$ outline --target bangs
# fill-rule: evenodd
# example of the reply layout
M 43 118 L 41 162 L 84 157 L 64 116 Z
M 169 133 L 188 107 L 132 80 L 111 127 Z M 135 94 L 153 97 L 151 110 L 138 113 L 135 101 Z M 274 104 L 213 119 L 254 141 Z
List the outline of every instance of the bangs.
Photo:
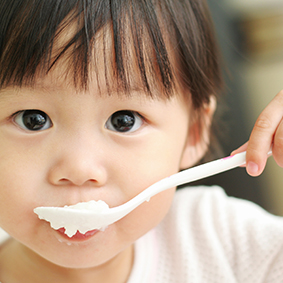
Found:
M 143 88 L 147 93 L 152 94 L 152 85 L 157 81 L 161 82 L 162 92 L 169 96 L 173 86 L 173 75 L 165 44 L 158 21 L 154 6 L 142 4 L 143 1 L 116 1 L 76 1 L 72 0 L 64 1 L 53 0 L 45 1 L 19 1 L 18 7 L 13 7 L 14 14 L 7 13 L 9 19 L 1 17 L 0 26 L 5 37 L 1 38 L 0 49 L 0 85 L 1 89 L 9 84 L 20 86 L 33 84 L 36 75 L 46 75 L 62 59 L 67 62 L 66 75 L 72 75 L 75 87 L 87 88 L 90 77 L 90 70 L 95 70 L 95 74 L 102 71 L 97 63 L 103 57 L 104 72 L 107 85 L 113 82 L 113 77 L 120 91 L 130 92 L 133 71 L 141 83 Z M 10 1 L 6 1 L 6 7 L 12 9 Z
M 12 85 L 20 86 L 27 85 L 32 86 L 37 76 L 43 76 L 47 74 L 60 62 L 65 62 L 65 77 L 72 80 L 76 88 L 87 89 L 90 80 L 96 79 L 104 73 L 105 81 L 107 87 L 110 91 L 114 85 L 121 91 L 129 93 L 133 83 L 133 78 L 138 81 L 147 94 L 154 95 L 154 88 L 159 90 L 157 95 L 170 98 L 176 85 L 176 78 L 191 95 L 195 108 L 199 107 L 209 100 L 210 95 L 215 94 L 221 85 L 221 78 L 218 63 L 218 56 L 211 23 L 209 13 L 204 0 L 179 1 L 173 0 L 50 0 L 18 1 L 4 0 L 0 8 L 0 88 Z

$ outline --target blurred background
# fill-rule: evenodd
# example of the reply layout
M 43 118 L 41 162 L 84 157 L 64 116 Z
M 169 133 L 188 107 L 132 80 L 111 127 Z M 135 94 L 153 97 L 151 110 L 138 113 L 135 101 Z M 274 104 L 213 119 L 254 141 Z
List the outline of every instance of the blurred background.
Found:
M 227 107 L 222 117 L 226 121 L 227 129 L 223 128 L 224 138 L 220 141 L 223 146 L 224 155 L 229 155 L 231 151 L 235 149 L 247 141 L 255 120 L 268 103 L 283 87 L 283 0 L 207 0 L 216 26 L 216 31 L 223 56 L 226 65 L 224 71 L 226 86 L 224 97 Z M 257 203 L 274 214 L 283 215 L 283 168 L 279 168 L 271 157 L 264 172 L 260 177 L 254 178 L 247 175 L 245 169 L 239 168 L 207 179 L 202 182 L 208 185 L 213 184 L 219 184 L 225 189 L 228 195 L 247 199 Z

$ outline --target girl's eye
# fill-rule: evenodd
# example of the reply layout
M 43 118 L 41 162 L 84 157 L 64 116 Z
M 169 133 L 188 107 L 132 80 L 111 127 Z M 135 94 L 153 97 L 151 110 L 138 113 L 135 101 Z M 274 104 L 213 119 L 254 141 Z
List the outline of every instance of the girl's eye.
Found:
M 47 114 L 39 110 L 26 110 L 18 112 L 14 115 L 14 122 L 22 128 L 26 130 L 32 131 L 36 131 L 45 130 L 51 127 L 52 123 L 50 119 Z
M 110 130 L 124 133 L 127 132 L 133 132 L 137 130 L 142 126 L 143 122 L 142 117 L 137 113 L 133 111 L 125 110 L 121 111 L 118 111 L 111 115 L 109 118 L 106 123 L 106 128 Z

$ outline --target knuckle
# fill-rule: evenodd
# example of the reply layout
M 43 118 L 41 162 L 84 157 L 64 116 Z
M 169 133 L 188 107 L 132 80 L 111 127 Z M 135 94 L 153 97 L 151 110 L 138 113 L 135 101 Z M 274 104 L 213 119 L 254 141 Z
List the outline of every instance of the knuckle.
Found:
M 259 154 L 260 156 L 260 152 L 258 148 L 259 147 L 257 147 L 254 145 L 250 145 L 247 151 L 247 159 L 252 160 L 258 159 Z
M 272 123 L 268 116 L 264 115 L 261 115 L 257 120 L 255 124 L 255 128 L 258 130 L 263 131 L 267 131 L 271 129 L 272 127 Z

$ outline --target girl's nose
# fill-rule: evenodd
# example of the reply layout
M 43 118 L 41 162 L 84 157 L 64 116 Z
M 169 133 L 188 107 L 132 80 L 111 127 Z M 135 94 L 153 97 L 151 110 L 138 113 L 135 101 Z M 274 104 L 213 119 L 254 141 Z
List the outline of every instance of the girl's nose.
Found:
M 57 185 L 73 185 L 77 186 L 90 185 L 99 187 L 103 186 L 106 182 L 107 177 L 106 176 L 106 172 L 104 168 L 101 168 L 94 164 L 88 164 L 82 160 L 74 160 L 67 162 L 61 162 L 54 167 L 50 172 L 49 178 L 52 184 Z
M 89 148 L 85 148 L 82 144 L 79 148 L 71 148 L 67 146 L 59 152 L 49 172 L 49 180 L 52 184 L 57 185 L 93 186 L 97 187 L 101 187 L 106 183 L 107 179 L 107 174 L 106 169 L 103 163 L 103 154 L 97 150 L 93 153 L 93 147 Z

